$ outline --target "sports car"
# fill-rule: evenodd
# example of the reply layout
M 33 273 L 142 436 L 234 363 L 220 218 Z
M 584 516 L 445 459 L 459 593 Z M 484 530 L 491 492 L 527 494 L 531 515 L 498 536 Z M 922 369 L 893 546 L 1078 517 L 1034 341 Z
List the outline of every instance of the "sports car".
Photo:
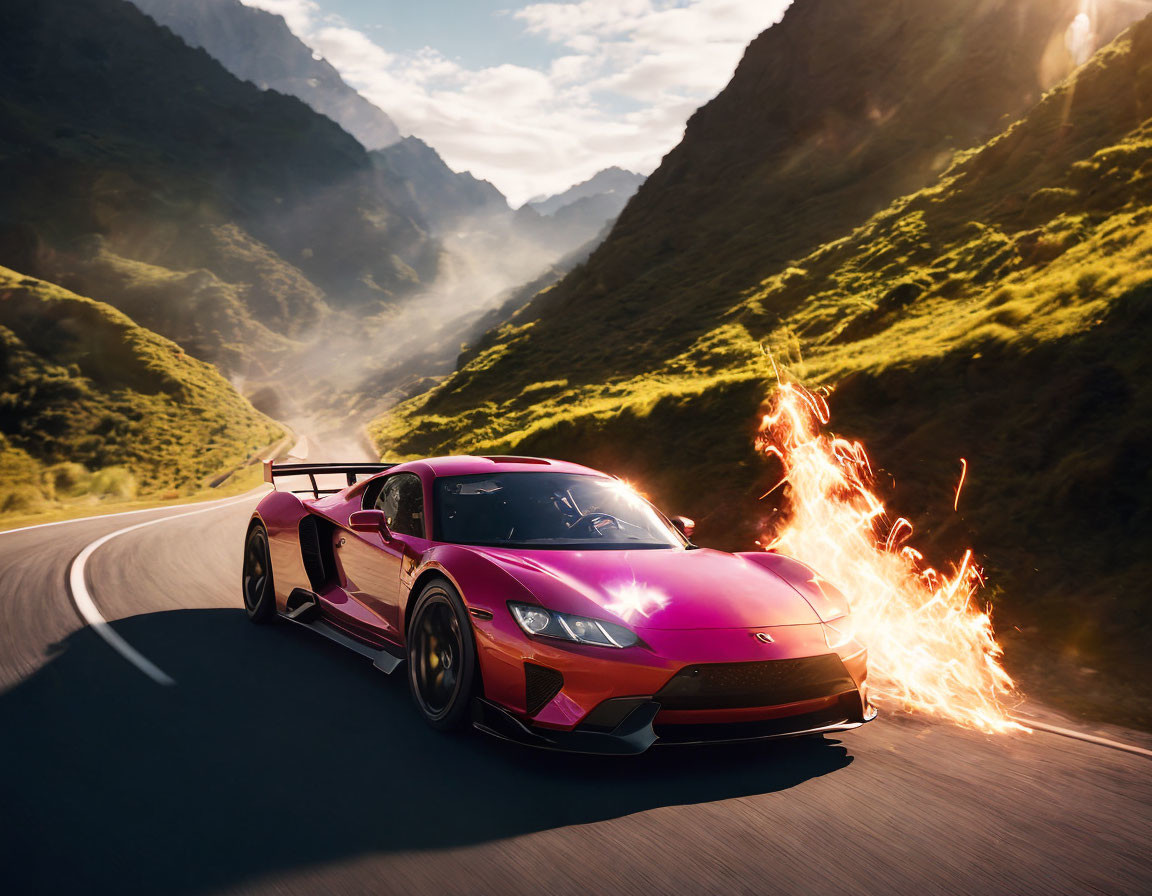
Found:
M 637 754 L 655 744 L 739 741 L 844 731 L 877 715 L 868 699 L 865 648 L 855 639 L 851 613 L 842 594 L 805 565 L 774 552 L 727 553 L 694 545 L 692 521 L 664 515 L 624 481 L 581 465 L 542 458 L 451 456 L 393 464 L 273 464 L 264 467 L 273 490 L 260 501 L 247 530 L 242 571 L 243 602 L 253 623 L 289 619 L 371 659 L 385 673 L 405 668 L 414 704 L 430 725 L 443 731 L 470 725 L 507 739 L 546 748 L 588 753 Z M 283 478 L 294 478 L 304 489 L 277 490 Z

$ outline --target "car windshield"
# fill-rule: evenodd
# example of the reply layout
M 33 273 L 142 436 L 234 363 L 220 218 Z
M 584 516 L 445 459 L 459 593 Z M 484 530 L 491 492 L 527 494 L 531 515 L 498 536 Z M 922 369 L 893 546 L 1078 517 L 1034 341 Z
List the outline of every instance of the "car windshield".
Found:
M 621 480 L 590 475 L 544 472 L 499 473 L 439 478 L 435 480 L 435 539 L 452 543 L 491 546 L 545 548 L 671 549 L 684 547 L 687 541 L 646 501 Z

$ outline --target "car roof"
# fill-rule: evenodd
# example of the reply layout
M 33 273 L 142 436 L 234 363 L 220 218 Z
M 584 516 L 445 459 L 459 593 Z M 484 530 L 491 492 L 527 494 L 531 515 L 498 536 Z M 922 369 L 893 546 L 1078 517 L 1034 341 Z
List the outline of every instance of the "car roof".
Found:
M 455 455 L 429 458 L 402 463 L 388 471 L 414 470 L 422 465 L 436 476 L 451 476 L 485 474 L 497 472 L 560 472 L 608 477 L 603 472 L 574 463 L 546 458 L 507 456 L 482 456 Z

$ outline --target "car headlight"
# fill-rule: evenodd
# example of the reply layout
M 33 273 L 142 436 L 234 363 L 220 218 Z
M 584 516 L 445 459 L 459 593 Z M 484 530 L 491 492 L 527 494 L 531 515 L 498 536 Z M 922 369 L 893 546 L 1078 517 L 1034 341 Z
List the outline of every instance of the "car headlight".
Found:
M 517 603 L 508 603 L 511 613 L 521 628 L 529 635 L 556 638 L 583 644 L 617 648 L 631 647 L 639 643 L 639 637 L 630 629 L 610 622 L 551 611 L 536 605 Z

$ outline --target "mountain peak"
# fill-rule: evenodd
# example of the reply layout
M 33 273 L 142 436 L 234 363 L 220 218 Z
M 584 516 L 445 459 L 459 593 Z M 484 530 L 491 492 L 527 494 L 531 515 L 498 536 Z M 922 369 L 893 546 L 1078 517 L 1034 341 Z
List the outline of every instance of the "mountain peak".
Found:
M 552 215 L 561 209 L 583 199 L 609 194 L 613 195 L 618 201 L 617 213 L 646 180 L 645 176 L 616 166 L 611 166 L 596 173 L 592 177 L 569 188 L 561 193 L 550 196 L 542 196 L 528 201 L 525 205 L 542 215 Z

